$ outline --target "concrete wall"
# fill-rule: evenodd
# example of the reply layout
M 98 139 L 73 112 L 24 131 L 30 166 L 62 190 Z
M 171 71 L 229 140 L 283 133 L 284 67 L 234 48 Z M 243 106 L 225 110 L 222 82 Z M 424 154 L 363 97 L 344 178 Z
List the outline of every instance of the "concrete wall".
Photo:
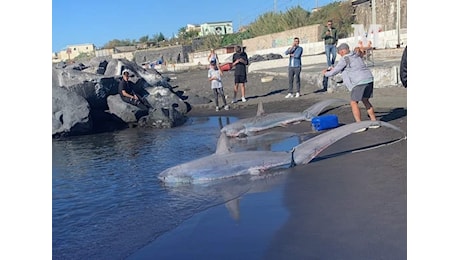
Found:
M 133 52 L 124 52 L 122 53 L 116 53 L 112 54 L 112 59 L 126 59 L 133 62 L 134 58 Z
M 151 49 L 145 50 L 141 50 L 134 52 L 134 61 L 139 64 L 146 62 L 154 62 L 158 60 L 163 56 L 163 61 L 167 63 L 180 63 L 189 62 L 190 58 L 188 57 L 191 52 L 191 46 L 176 45 L 178 46 L 172 46 L 168 47 Z M 179 62 L 177 59 L 180 53 Z
M 261 36 L 249 39 L 243 40 L 243 44 L 246 48 L 247 53 L 256 51 L 262 49 L 268 49 L 281 47 L 285 48 L 288 46 L 292 45 L 293 39 L 294 37 L 298 37 L 300 39 L 300 43 L 303 44 L 321 41 L 321 35 L 322 25 L 312 25 L 310 26 L 306 26 L 294 29 L 268 35 Z
M 323 40 L 319 42 L 309 43 L 299 45 L 304 48 L 302 59 L 302 65 L 321 63 L 325 62 L 325 56 L 319 54 L 324 54 L 324 45 Z M 395 29 L 390 31 L 382 32 L 378 33 L 378 43 L 376 43 L 380 48 L 375 49 L 387 49 L 396 48 L 397 36 Z M 266 61 L 253 63 L 249 65 L 248 72 L 271 68 L 282 67 L 286 66 L 287 62 L 279 62 L 279 60 L 272 60 Z M 280 54 L 287 59 L 287 56 L 283 53 L 287 49 L 287 45 L 283 47 L 273 48 L 258 50 L 254 52 L 248 53 L 248 58 L 256 54 L 263 55 L 272 53 L 276 54 Z M 351 47 L 357 46 L 357 38 L 353 37 L 348 37 L 350 38 L 339 39 L 339 43 L 347 43 Z M 407 43 L 407 34 L 405 33 L 399 35 L 402 42 Z
M 375 0 L 376 6 L 376 24 L 382 25 L 384 31 L 393 30 L 397 30 L 397 4 L 398 0 Z M 369 28 L 369 27 L 372 22 L 372 9 L 370 5 L 370 1 L 356 6 L 355 9 L 356 19 L 356 23 L 363 24 L 365 28 Z M 407 28 L 407 0 L 400 0 L 400 28 Z
M 190 63 L 205 65 L 209 64 L 208 63 L 208 59 L 207 59 L 210 52 L 211 51 L 199 51 L 201 52 L 196 52 L 190 53 Z M 232 57 L 234 52 L 228 53 L 228 50 L 225 48 L 221 48 L 219 49 L 215 49 L 215 52 L 218 56 L 219 60 L 221 64 L 232 62 Z

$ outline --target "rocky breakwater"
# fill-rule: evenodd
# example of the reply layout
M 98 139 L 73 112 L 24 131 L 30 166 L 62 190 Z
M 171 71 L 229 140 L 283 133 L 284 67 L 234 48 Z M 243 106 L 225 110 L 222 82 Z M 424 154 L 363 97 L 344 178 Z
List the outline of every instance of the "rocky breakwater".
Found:
M 130 127 L 140 127 L 169 128 L 181 125 L 188 119 L 186 115 L 192 107 L 185 100 L 181 92 L 175 92 L 170 83 L 170 79 L 162 75 L 154 69 L 146 69 L 126 59 L 114 59 L 108 60 L 95 58 L 86 65 L 81 63 L 68 65 L 64 64 L 52 64 L 52 134 L 53 138 L 97 133 L 122 129 Z M 134 83 L 136 91 L 148 101 L 152 107 L 147 111 L 122 101 L 118 93 L 118 86 L 124 70 L 130 71 L 130 80 Z

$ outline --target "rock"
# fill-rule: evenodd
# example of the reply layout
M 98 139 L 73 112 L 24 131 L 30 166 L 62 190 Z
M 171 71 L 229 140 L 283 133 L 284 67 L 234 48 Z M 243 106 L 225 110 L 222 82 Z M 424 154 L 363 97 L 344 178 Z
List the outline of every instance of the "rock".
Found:
M 108 97 L 107 96 L 107 101 L 110 113 L 116 116 L 126 123 L 137 123 L 140 118 L 147 115 L 148 111 L 140 109 L 139 107 L 133 105 L 123 101 L 120 96 L 121 95 L 115 94 L 117 95 L 112 95 Z
M 52 89 L 52 137 L 58 137 L 85 134 L 91 132 L 92 127 L 92 123 L 90 119 L 90 107 L 88 103 L 84 98 L 77 94 L 69 91 L 65 88 L 54 86 Z
M 173 92 L 173 87 L 169 84 L 170 78 L 164 77 L 154 69 L 147 69 L 125 59 L 113 59 L 109 61 L 102 59 L 100 60 L 91 60 L 90 66 L 80 63 L 76 65 L 68 66 L 61 65 L 52 67 L 53 106 L 53 137 L 96 133 L 104 129 L 119 129 L 125 125 L 136 124 L 142 126 L 165 128 L 177 126 L 183 123 L 186 119 L 185 115 L 191 108 L 178 93 Z M 142 110 L 137 107 L 122 101 L 118 93 L 118 85 L 121 79 L 121 72 L 126 69 L 132 74 L 131 80 L 134 84 L 136 92 L 151 104 L 154 109 L 149 111 Z M 103 123 L 98 122 L 97 129 L 93 127 L 90 115 L 97 115 L 98 120 L 109 120 Z M 146 117 L 140 123 L 139 119 Z M 162 112 L 152 112 L 157 110 Z
M 265 76 L 267 77 L 262 77 L 261 80 L 262 83 L 271 82 L 274 78 L 274 76 Z

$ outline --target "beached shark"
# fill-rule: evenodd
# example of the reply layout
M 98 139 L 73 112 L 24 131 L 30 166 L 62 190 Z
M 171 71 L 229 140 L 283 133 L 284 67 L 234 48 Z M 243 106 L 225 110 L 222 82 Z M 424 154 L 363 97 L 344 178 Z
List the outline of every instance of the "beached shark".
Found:
M 313 137 L 318 134 L 306 132 L 304 133 L 299 133 L 283 131 L 278 131 L 274 130 L 274 131 L 265 132 L 260 134 L 251 135 L 242 137 L 230 138 L 229 137 L 228 141 L 231 151 L 235 152 L 245 150 L 272 150 L 272 147 L 281 142 L 283 142 L 289 139 L 297 140 L 297 143 L 301 143 L 307 139 Z
M 244 136 L 256 132 L 280 126 L 285 126 L 292 123 L 303 121 L 311 121 L 312 118 L 319 115 L 319 113 L 329 106 L 336 103 L 348 103 L 347 100 L 336 98 L 331 99 L 326 99 L 315 104 L 301 112 L 293 112 L 265 113 L 261 101 L 258 105 L 257 115 L 254 117 L 242 119 L 230 124 L 224 126 L 221 130 L 226 136 L 231 137 Z
M 205 183 L 210 181 L 245 175 L 257 175 L 271 169 L 282 167 L 292 167 L 299 164 L 307 164 L 320 153 L 335 142 L 353 133 L 357 130 L 371 126 L 378 125 L 390 128 L 404 133 L 401 129 L 389 123 L 381 121 L 362 121 L 341 126 L 316 136 L 301 143 L 289 151 L 253 151 L 231 152 L 228 146 L 228 138 L 223 134 L 220 135 L 215 153 L 211 155 L 204 157 L 171 167 L 161 172 L 158 177 L 161 181 L 168 184 L 193 183 Z

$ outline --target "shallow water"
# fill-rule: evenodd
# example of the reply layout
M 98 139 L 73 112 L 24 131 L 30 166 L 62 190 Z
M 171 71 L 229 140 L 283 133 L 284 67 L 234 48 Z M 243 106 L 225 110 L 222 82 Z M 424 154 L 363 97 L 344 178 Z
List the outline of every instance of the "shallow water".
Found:
M 52 159 L 53 179 L 52 204 L 53 232 L 53 259 L 123 259 L 168 231 L 173 229 L 192 216 L 209 208 L 232 200 L 255 188 L 263 190 L 271 188 L 270 177 L 260 180 L 245 176 L 203 185 L 189 185 L 182 187 L 165 187 L 156 177 L 162 170 L 177 164 L 212 154 L 215 150 L 221 127 L 238 119 L 233 117 L 201 117 L 191 119 L 183 126 L 171 129 L 128 129 L 116 132 L 74 137 L 63 140 L 53 140 L 53 154 Z M 290 137 L 269 146 L 271 150 L 287 150 L 299 143 L 299 137 Z M 266 143 L 260 149 L 267 149 Z M 248 147 L 239 149 L 259 149 Z

